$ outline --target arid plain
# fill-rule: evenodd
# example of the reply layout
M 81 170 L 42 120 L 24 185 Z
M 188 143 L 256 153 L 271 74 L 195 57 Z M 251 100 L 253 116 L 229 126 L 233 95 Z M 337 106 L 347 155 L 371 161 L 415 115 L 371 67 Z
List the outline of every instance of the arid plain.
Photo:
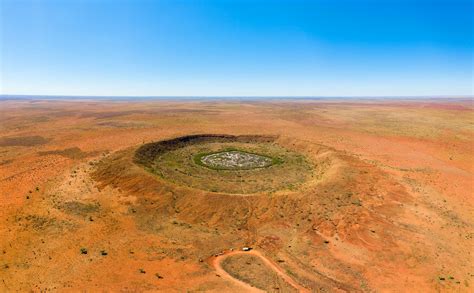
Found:
M 474 287 L 473 247 L 474 225 L 473 175 L 474 109 L 472 99 L 366 100 L 323 99 L 319 100 L 192 100 L 181 101 L 21 100 L 0 100 L 0 291 L 94 291 L 237 292 L 263 290 L 273 292 L 472 292 Z M 222 137 L 221 146 L 243 148 L 250 153 L 268 152 L 278 164 L 256 170 L 212 170 L 196 164 L 191 156 L 197 149 L 211 151 L 218 149 L 214 136 Z M 162 156 L 150 151 L 151 160 L 144 163 L 137 158 L 137 151 L 155 143 L 199 136 L 213 137 L 203 145 L 174 148 Z

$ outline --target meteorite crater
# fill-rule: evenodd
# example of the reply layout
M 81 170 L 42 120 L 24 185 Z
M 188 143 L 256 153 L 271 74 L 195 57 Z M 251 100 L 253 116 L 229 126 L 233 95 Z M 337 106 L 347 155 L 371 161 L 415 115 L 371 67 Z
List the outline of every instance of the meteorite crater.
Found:
M 235 194 L 251 194 L 263 192 L 271 192 L 279 190 L 294 190 L 313 177 L 313 165 L 304 155 L 289 149 L 278 143 L 277 138 L 272 136 L 244 135 L 240 136 L 226 135 L 203 134 L 186 136 L 144 144 L 135 151 L 134 162 L 149 172 L 157 176 L 157 180 L 165 180 L 174 184 L 212 192 Z

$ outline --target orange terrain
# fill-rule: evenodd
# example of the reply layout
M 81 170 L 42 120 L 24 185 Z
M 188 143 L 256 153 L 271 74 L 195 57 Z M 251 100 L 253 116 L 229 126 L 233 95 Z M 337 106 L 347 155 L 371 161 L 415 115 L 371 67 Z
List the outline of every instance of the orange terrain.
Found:
M 285 292 L 474 292 L 473 246 L 474 226 L 473 174 L 474 170 L 474 108 L 472 99 L 401 99 L 239 100 L 185 100 L 112 101 L 86 100 L 0 100 L 0 292 L 50 291 Z M 220 157 L 231 160 L 257 153 L 272 161 L 272 166 L 253 170 L 215 170 L 196 164 L 196 152 L 233 150 Z

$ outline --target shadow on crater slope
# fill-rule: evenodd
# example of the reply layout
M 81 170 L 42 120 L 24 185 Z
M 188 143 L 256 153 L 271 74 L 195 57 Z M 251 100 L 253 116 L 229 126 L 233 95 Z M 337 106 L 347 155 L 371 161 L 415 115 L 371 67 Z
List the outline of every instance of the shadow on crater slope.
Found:
M 207 143 L 223 143 L 227 142 L 230 143 L 234 142 L 249 143 L 268 143 L 273 142 L 278 138 L 275 136 L 247 135 L 236 136 L 232 135 L 212 134 L 202 134 L 198 135 L 190 135 L 146 144 L 138 148 L 135 154 L 134 162 L 150 168 L 155 158 L 167 152 L 175 150 L 192 144 Z

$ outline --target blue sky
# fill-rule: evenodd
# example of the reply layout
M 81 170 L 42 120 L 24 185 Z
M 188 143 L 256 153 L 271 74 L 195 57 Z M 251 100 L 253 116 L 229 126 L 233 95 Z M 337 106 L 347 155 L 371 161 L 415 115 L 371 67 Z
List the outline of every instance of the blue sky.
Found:
M 473 95 L 473 58 L 474 54 L 473 27 L 473 0 L 358 0 L 270 1 L 192 0 L 184 1 L 64 0 L 50 1 L 0 0 L 0 69 L 0 94 L 82 95 L 183 96 L 368 96 L 429 95 Z

